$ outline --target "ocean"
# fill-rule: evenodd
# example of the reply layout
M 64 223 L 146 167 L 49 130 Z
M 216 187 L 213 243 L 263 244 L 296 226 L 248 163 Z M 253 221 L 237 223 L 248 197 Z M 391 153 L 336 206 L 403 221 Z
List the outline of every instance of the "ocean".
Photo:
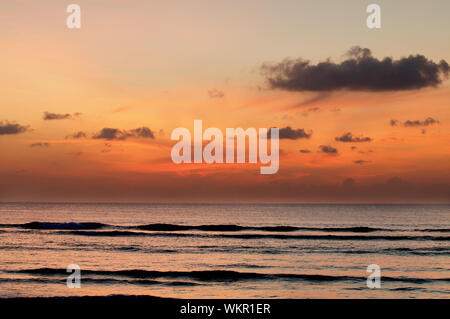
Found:
M 180 298 L 450 298 L 450 205 L 382 205 L 266 204 L 141 204 L 89 203 L 0 203 L 0 298 L 29 297 L 132 295 L 145 295 Z M 380 288 L 369 289 L 367 285 L 367 266 L 377 264 L 381 269 Z M 81 288 L 67 288 L 67 267 L 72 264 L 80 266 Z

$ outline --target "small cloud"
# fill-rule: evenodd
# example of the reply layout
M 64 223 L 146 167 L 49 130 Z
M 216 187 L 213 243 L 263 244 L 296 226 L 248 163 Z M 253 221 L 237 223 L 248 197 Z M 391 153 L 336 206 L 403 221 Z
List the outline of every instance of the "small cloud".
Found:
M 321 93 L 316 93 L 315 96 L 309 98 L 301 102 L 294 105 L 293 107 L 300 107 L 309 106 L 309 105 L 318 103 L 326 99 L 331 96 L 331 94 L 327 92 L 319 92 Z
M 146 127 L 141 127 L 136 129 L 128 130 L 122 130 L 115 128 L 104 128 L 99 132 L 92 137 L 94 139 L 118 140 L 124 140 L 128 138 L 147 138 L 154 139 L 154 132 Z
M 400 122 L 398 120 L 392 119 L 390 121 L 390 125 L 393 126 L 397 126 Z
M 370 161 L 364 160 L 357 160 L 352 163 L 354 163 L 360 165 L 367 164 L 365 163 L 370 163 Z
M 107 153 L 111 151 L 112 145 L 111 143 L 104 143 L 105 149 L 101 150 L 102 153 Z
M 362 154 L 369 154 L 375 152 L 372 150 L 367 150 L 363 151 L 365 150 L 360 150 L 359 153 Z
M 129 131 L 127 132 L 128 136 L 128 137 L 132 137 L 149 138 L 154 139 L 154 132 L 149 129 L 150 128 L 145 127 L 141 127 Z
M 287 126 L 287 127 L 279 129 L 279 139 L 288 139 L 295 140 L 304 138 L 308 139 L 312 136 L 312 131 L 308 132 L 307 132 L 303 129 L 293 129 L 289 126 Z M 269 139 L 270 137 L 270 132 L 269 130 L 268 137 Z
M 123 132 L 121 130 L 114 128 L 104 128 L 98 133 L 96 134 L 91 138 L 96 139 L 105 139 L 110 140 L 121 139 L 125 139 L 124 136 Z
M 355 143 L 366 142 L 370 142 L 373 140 L 369 137 L 357 136 L 355 136 L 350 132 L 346 132 L 348 133 L 345 133 L 341 136 L 340 137 L 336 137 L 335 140 L 341 142 L 348 142 Z
M 225 94 L 223 91 L 216 89 L 211 89 L 213 90 L 208 90 L 208 94 L 211 99 L 217 98 L 221 99 L 219 98 L 224 98 Z
M 318 107 L 312 107 L 314 108 L 310 108 L 302 113 L 303 116 L 307 116 L 311 113 L 319 112 L 321 109 Z
M 331 146 L 327 145 L 320 145 L 319 147 L 322 152 L 324 153 L 333 154 L 337 154 L 338 152 L 339 151 L 335 148 Z
M 128 110 L 132 108 L 131 106 L 122 106 L 124 107 L 120 107 L 112 111 L 112 113 L 120 113 Z
M 39 143 L 35 143 L 28 145 L 33 148 L 36 147 L 48 148 L 49 147 L 49 143 L 43 143 L 37 142 Z
M 312 152 L 308 149 L 302 149 L 300 150 L 299 151 L 299 152 L 305 154 L 310 153 Z
M 403 124 L 406 127 L 411 127 L 424 126 L 428 126 L 441 123 L 439 121 L 433 118 L 429 117 L 423 121 L 417 120 L 412 121 L 410 120 L 405 121 Z
M 48 112 L 44 112 L 43 120 L 58 120 L 73 119 L 78 118 L 83 114 L 79 112 L 77 112 L 73 114 L 65 113 L 67 114 L 61 114 Z
M 29 130 L 29 126 L 26 126 L 20 125 L 16 123 L 11 123 L 7 121 L 0 121 L 0 135 L 11 135 L 23 133 Z
M 87 134 L 86 133 L 82 131 L 78 131 L 73 134 L 69 135 L 66 136 L 66 139 L 78 139 L 87 138 Z
M 400 121 L 393 119 L 390 121 L 390 125 L 393 126 L 397 126 L 401 124 L 405 127 L 414 127 L 429 126 L 436 125 L 440 123 L 439 121 L 431 117 L 429 117 L 424 120 L 408 120 L 402 123 Z

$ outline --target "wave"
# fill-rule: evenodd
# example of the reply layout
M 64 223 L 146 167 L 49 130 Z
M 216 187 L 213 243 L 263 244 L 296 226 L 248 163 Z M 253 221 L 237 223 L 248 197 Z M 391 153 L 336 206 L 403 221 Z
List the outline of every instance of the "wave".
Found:
M 12 227 L 28 229 L 35 229 L 50 230 L 48 229 L 63 230 L 65 229 L 70 230 L 91 230 L 105 228 L 120 228 L 150 231 L 192 231 L 219 232 L 259 231 L 272 232 L 314 231 L 321 232 L 343 232 L 366 233 L 380 231 L 396 231 L 393 229 L 377 228 L 361 226 L 353 227 L 305 227 L 278 225 L 276 226 L 244 226 L 233 224 L 189 225 L 185 225 L 158 223 L 148 224 L 133 226 L 119 226 L 93 222 L 83 222 L 79 223 L 71 222 L 42 222 L 34 221 L 29 223 L 19 224 L 0 224 L 0 227 L 8 228 Z
M 299 281 L 322 282 L 347 281 L 361 281 L 365 282 L 368 278 L 364 277 L 341 275 L 303 274 L 241 272 L 226 270 L 210 270 L 188 271 L 158 271 L 135 269 L 130 270 L 82 270 L 83 274 L 100 276 L 123 277 L 132 278 L 140 280 L 163 278 L 188 278 L 192 280 L 207 282 L 233 281 L 248 280 L 282 280 Z M 443 281 L 450 282 L 450 278 L 426 278 L 396 277 L 382 276 L 382 280 L 392 282 L 414 283 L 418 284 Z M 26 269 L 10 272 L 31 274 L 38 275 L 67 275 L 66 269 L 48 268 L 38 268 L 36 269 Z
M 29 223 L 17 224 L 0 224 L 0 227 L 7 228 L 14 228 L 52 230 L 95 230 L 104 228 L 125 229 L 131 229 L 149 231 L 159 231 L 168 232 L 191 231 L 218 232 L 264 231 L 265 232 L 290 232 L 299 231 L 322 232 L 340 232 L 361 233 L 384 232 L 409 231 L 404 229 L 382 228 L 362 226 L 346 227 L 305 227 L 284 225 L 270 226 L 244 226 L 233 224 L 190 225 L 184 225 L 165 223 L 156 223 L 131 226 L 124 226 L 112 225 L 95 222 L 44 222 L 34 221 Z M 424 232 L 450 232 L 449 228 L 443 228 L 429 229 L 414 229 L 411 231 Z
M 129 280 L 125 279 L 105 278 L 86 277 L 82 277 L 82 283 L 103 284 L 124 284 L 147 285 L 152 285 L 175 286 L 197 286 L 201 285 L 200 283 L 185 281 L 163 281 L 144 279 Z M 19 283 L 21 282 L 26 283 L 33 283 L 54 284 L 56 280 L 56 282 L 66 283 L 66 279 L 57 279 L 57 280 L 50 278 L 37 278 L 0 278 L 0 281 L 4 283 L 6 282 Z
M 11 227 L 28 229 L 45 230 L 65 230 L 63 229 L 71 230 L 84 229 L 88 230 L 99 229 L 108 226 L 108 225 L 100 223 L 90 222 L 79 223 L 71 222 L 39 222 L 35 221 L 31 222 L 22 224 L 0 224 L 0 227 L 11 228 Z
M 286 226 L 243 226 L 231 224 L 232 225 L 204 225 L 194 226 L 170 224 L 146 224 L 148 225 L 143 225 L 131 227 L 137 229 L 151 231 L 185 231 L 189 230 L 206 231 L 234 232 L 241 231 L 246 231 L 250 230 L 255 231 L 280 232 L 305 231 L 337 232 L 349 232 L 364 233 L 378 231 L 389 231 L 388 229 L 365 227 L 344 227 L 338 228 L 327 227 L 323 228 L 319 227 L 308 227 Z
M 415 231 L 426 232 L 450 232 L 450 229 L 448 228 L 438 228 L 436 229 L 415 229 Z
M 117 231 L 74 231 L 60 232 L 60 234 L 67 234 L 83 236 L 96 236 L 119 237 L 128 236 L 171 237 L 191 237 L 214 238 L 224 238 L 247 239 L 270 239 L 293 240 L 377 240 L 394 241 L 413 240 L 450 241 L 450 236 L 386 236 L 348 235 L 299 235 L 277 234 L 251 234 L 247 233 L 243 234 L 209 234 L 187 233 L 182 233 L 162 232 L 152 233 L 129 231 Z

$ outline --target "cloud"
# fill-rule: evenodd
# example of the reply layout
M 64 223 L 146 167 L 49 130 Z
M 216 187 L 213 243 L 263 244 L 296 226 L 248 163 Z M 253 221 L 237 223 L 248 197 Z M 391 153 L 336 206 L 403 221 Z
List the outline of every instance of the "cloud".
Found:
M 214 98 L 222 98 L 226 95 L 225 94 L 223 91 L 216 89 L 212 89 L 214 90 L 208 90 L 208 93 L 209 97 L 213 99 Z
M 116 140 L 124 140 L 128 138 L 147 138 L 154 139 L 154 135 L 153 131 L 146 127 L 141 127 L 136 129 L 128 130 L 122 130 L 115 128 L 104 128 L 99 132 L 91 138 L 97 139 Z
M 86 133 L 82 131 L 78 131 L 73 134 L 69 135 L 66 136 L 66 139 L 72 138 L 73 139 L 80 139 L 88 137 Z
M 400 121 L 393 119 L 390 121 L 390 125 L 393 126 L 397 126 L 401 124 L 406 127 L 411 127 L 430 126 L 441 123 L 439 121 L 431 117 L 429 117 L 422 121 L 420 120 L 408 120 L 402 123 Z
M 111 151 L 112 145 L 109 143 L 104 143 L 105 149 L 101 150 L 102 153 L 107 153 Z
M 68 113 L 64 114 L 52 113 L 48 112 L 44 112 L 43 120 L 57 120 L 72 119 L 80 117 L 83 114 L 79 112 L 74 113 L 73 115 Z
M 20 125 L 16 123 L 11 123 L 7 121 L 0 121 L 0 135 L 10 135 L 23 133 L 29 130 L 29 126 L 26 126 Z
M 440 122 L 430 117 L 429 117 L 423 121 L 417 120 L 412 121 L 410 120 L 405 121 L 403 124 L 406 127 L 426 126 L 434 125 L 439 123 Z
M 124 107 L 120 107 L 113 110 L 112 113 L 119 113 L 130 110 L 133 107 L 129 106 L 122 106 Z
M 373 138 L 360 136 L 355 136 L 350 132 L 346 132 L 348 133 L 345 133 L 341 136 L 340 137 L 336 137 L 335 140 L 341 142 L 349 142 L 354 143 L 367 142 L 371 142 Z
M 331 96 L 331 94 L 327 92 L 319 92 L 321 93 L 316 93 L 316 95 L 305 100 L 295 105 L 294 107 L 301 107 L 306 106 L 317 103 L 321 101 L 326 99 Z
M 40 142 L 36 143 L 30 144 L 30 147 L 43 147 L 47 148 L 49 147 L 49 143 L 41 143 Z
M 390 121 L 390 125 L 393 126 L 397 126 L 400 122 L 398 120 L 392 119 Z
M 386 91 L 409 90 L 438 86 L 449 75 L 450 67 L 444 59 L 436 63 L 422 55 L 412 55 L 395 60 L 390 57 L 386 57 L 381 60 L 373 57 L 369 49 L 356 46 L 350 49 L 347 54 L 348 58 L 339 64 L 328 60 L 315 65 L 306 60 L 300 59 L 288 59 L 276 64 L 265 64 L 260 68 L 269 83 L 270 88 L 291 91 L 307 91 L 328 92 L 340 90 L 365 91 Z
M 368 163 L 370 163 L 370 161 L 364 160 L 357 160 L 352 163 L 354 163 L 360 165 Z
M 310 113 L 314 113 L 319 112 L 322 110 L 318 107 L 310 107 L 312 108 L 308 108 L 306 111 L 302 112 L 302 116 L 306 116 L 305 117 L 309 115 Z
M 331 146 L 327 145 L 320 145 L 319 147 L 322 152 L 324 153 L 333 154 L 337 154 L 338 152 L 339 151 L 335 148 Z
M 305 138 L 309 139 L 312 135 L 312 131 L 308 132 L 307 132 L 303 129 L 293 129 L 289 126 L 287 126 L 287 127 L 279 129 L 279 139 L 288 139 L 295 140 Z M 269 139 L 270 137 L 270 132 L 269 130 L 268 137 Z
M 308 149 L 302 149 L 300 150 L 299 151 L 299 152 L 305 154 L 310 153 L 312 152 Z

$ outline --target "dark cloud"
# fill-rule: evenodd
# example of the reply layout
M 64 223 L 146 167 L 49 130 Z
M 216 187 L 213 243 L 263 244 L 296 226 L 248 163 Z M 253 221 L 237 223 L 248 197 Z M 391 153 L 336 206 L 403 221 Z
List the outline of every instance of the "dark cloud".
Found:
M 77 112 L 73 114 L 65 113 L 67 114 L 60 114 L 56 113 L 44 112 L 43 120 L 57 120 L 72 119 L 80 117 L 83 114 L 79 112 Z
M 294 60 L 288 59 L 276 64 L 264 64 L 261 69 L 271 88 L 292 91 L 311 91 L 328 92 L 338 90 L 371 91 L 389 91 L 418 89 L 428 87 L 435 87 L 442 83 L 443 79 L 447 78 L 450 70 L 448 63 L 443 60 L 436 63 L 422 55 L 411 55 L 394 61 L 391 57 L 386 57 L 381 60 L 373 57 L 370 50 L 366 48 L 352 47 L 348 53 L 348 58 L 340 63 L 335 63 L 328 60 L 314 65 L 308 61 L 301 59 Z
M 333 154 L 337 154 L 338 152 L 339 151 L 335 148 L 331 146 L 327 145 L 320 145 L 319 147 L 322 152 L 324 153 Z
M 434 118 L 429 117 L 423 121 L 417 120 L 412 121 L 410 120 L 405 121 L 403 124 L 406 127 L 411 127 L 424 126 L 428 126 L 436 124 L 439 124 L 439 121 L 434 119 Z
M 353 163 L 361 165 L 363 164 L 370 163 L 370 161 L 364 160 L 357 160 L 353 162 Z
M 73 134 L 66 136 L 66 139 L 70 139 L 68 138 L 75 139 L 80 139 L 88 137 L 86 133 L 82 131 L 78 131 Z
M 393 126 L 397 126 L 400 122 L 398 120 L 392 119 L 390 121 L 390 125 Z
M 47 147 L 45 148 L 49 147 L 49 143 L 43 143 L 40 142 L 31 144 L 30 143 L 30 147 Z
M 128 131 L 127 133 L 129 138 L 130 137 L 134 137 L 149 138 L 154 139 L 154 132 L 149 129 L 150 128 L 145 127 L 141 127 Z
M 375 152 L 372 150 L 360 150 L 359 153 L 362 154 L 369 154 Z
M 225 94 L 223 91 L 216 89 L 212 89 L 214 90 L 208 90 L 208 94 L 210 98 L 222 98 L 226 95 Z
M 422 121 L 420 120 L 408 120 L 402 123 L 399 121 L 395 119 L 393 119 L 390 121 L 390 125 L 393 126 L 397 126 L 401 124 L 402 125 L 406 127 L 412 127 L 429 126 L 441 123 L 439 121 L 431 117 L 429 117 Z
M 344 133 L 342 136 L 338 137 L 335 138 L 336 141 L 345 142 L 357 143 L 362 142 L 370 142 L 373 140 L 369 137 L 358 136 L 354 136 L 351 132 L 346 132 L 348 133 Z
M 103 128 L 101 131 L 93 136 L 94 139 L 105 139 L 109 140 L 120 139 L 125 139 L 124 134 L 121 130 L 114 128 Z
M 29 130 L 29 126 L 26 126 L 20 125 L 16 123 L 11 123 L 7 121 L 0 121 L 0 135 L 10 135 L 23 133 Z
M 124 140 L 128 138 L 147 138 L 154 139 L 154 135 L 153 131 L 146 127 L 141 127 L 136 129 L 128 130 L 122 130 L 115 128 L 104 128 L 99 132 L 91 138 L 97 139 L 116 140 Z
M 308 149 L 303 149 L 299 150 L 300 153 L 304 153 L 305 154 L 310 153 L 312 152 Z
M 279 138 L 282 139 L 288 139 L 295 140 L 305 138 L 310 138 L 312 134 L 312 132 L 307 132 L 303 129 L 293 129 L 289 126 L 287 126 L 287 127 L 279 129 Z M 269 139 L 270 137 L 270 132 L 269 130 L 268 137 Z
M 311 112 L 312 113 L 320 112 L 321 109 L 318 107 L 310 107 L 312 108 L 308 108 L 306 111 L 302 112 L 303 117 L 304 116 L 308 116 Z

